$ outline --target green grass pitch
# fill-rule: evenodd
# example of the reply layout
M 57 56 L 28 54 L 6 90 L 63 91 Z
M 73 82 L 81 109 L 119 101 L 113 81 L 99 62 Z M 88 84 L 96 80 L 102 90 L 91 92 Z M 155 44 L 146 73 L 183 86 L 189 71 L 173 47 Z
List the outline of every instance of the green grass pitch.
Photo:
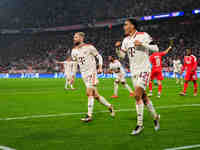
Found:
M 200 92 L 197 97 L 193 97 L 193 87 L 191 83 L 188 89 L 187 96 L 183 97 L 178 95 L 182 87 L 175 84 L 175 80 L 166 78 L 163 82 L 163 92 L 160 99 L 156 98 L 157 88 L 154 89 L 154 95 L 151 99 L 161 116 L 161 128 L 158 132 L 154 132 L 152 118 L 145 108 L 144 121 L 144 129 L 143 133 L 137 136 L 130 136 L 129 134 L 136 124 L 135 102 L 133 98 L 129 98 L 129 93 L 123 87 L 119 86 L 119 99 L 109 99 L 113 92 L 113 79 L 101 79 L 98 88 L 100 93 L 108 99 L 114 106 L 117 111 L 115 118 L 111 118 L 108 112 L 101 112 L 107 109 L 95 101 L 94 113 L 94 121 L 88 123 L 84 123 L 79 120 L 84 116 L 83 112 L 87 112 L 87 98 L 85 94 L 85 87 L 81 79 L 77 79 L 75 82 L 76 91 L 64 91 L 64 79 L 0 79 L 0 146 L 7 146 L 19 150 L 162 150 L 170 148 L 189 145 L 200 144 Z M 128 81 L 131 84 L 130 78 Z

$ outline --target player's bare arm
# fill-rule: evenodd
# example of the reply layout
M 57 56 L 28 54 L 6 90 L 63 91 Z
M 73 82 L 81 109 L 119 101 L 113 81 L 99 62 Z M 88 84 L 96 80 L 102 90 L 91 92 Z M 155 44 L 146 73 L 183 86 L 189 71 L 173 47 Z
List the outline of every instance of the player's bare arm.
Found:
M 98 67 L 98 71 L 97 69 L 98 73 L 102 73 L 103 71 L 102 67 L 103 65 L 103 59 L 101 55 L 99 53 L 96 57 L 98 60 L 99 66 Z
M 134 43 L 135 47 L 138 46 L 142 46 L 152 51 L 159 51 L 159 49 L 157 45 L 145 43 L 146 42 L 142 42 L 138 40 L 134 40 L 136 41 Z
M 118 40 L 115 44 L 115 49 L 116 53 L 120 59 L 124 59 L 126 54 L 125 51 L 126 50 L 121 49 L 121 44 L 123 44 L 119 41 Z
M 117 41 L 115 44 L 116 49 L 118 46 L 118 49 L 121 45 L 121 41 Z
M 64 64 L 64 62 L 62 62 L 56 61 L 57 64 Z
M 166 55 L 171 49 L 172 51 L 172 46 L 169 46 L 165 51 Z
M 108 72 L 109 74 L 113 74 L 113 70 L 111 69 L 109 69 Z

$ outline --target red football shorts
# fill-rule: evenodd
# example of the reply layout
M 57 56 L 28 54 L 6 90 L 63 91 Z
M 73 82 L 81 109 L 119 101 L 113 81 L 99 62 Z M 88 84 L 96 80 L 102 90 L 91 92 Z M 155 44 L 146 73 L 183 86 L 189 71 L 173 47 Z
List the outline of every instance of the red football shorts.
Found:
M 185 80 L 190 81 L 198 80 L 197 79 L 197 72 L 196 71 L 194 72 L 186 72 L 185 79 Z
M 163 80 L 164 79 L 162 73 L 162 71 L 156 70 L 152 70 L 150 79 L 152 80 L 156 79 L 159 80 Z

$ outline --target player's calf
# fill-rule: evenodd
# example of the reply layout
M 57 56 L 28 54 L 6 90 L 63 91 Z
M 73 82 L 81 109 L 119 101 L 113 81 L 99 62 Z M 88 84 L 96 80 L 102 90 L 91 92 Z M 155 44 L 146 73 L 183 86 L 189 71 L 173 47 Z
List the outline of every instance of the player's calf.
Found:
M 113 106 L 102 96 L 98 94 L 97 93 L 96 91 L 95 98 L 97 100 L 102 104 L 107 107 L 110 112 L 112 117 L 116 116 L 115 115 L 115 112 Z
M 93 95 L 89 95 L 88 98 L 88 113 L 85 118 L 80 119 L 85 122 L 88 122 L 92 121 L 93 107 L 94 103 L 94 99 Z
M 134 93 L 130 86 L 125 82 L 127 81 L 122 81 L 121 84 L 128 90 L 130 94 L 129 95 L 130 97 L 134 97 Z
M 159 99 L 162 91 L 162 84 L 161 80 L 158 80 L 158 94 L 157 96 Z
M 194 96 L 197 96 L 197 91 L 198 85 L 196 81 L 196 80 L 193 81 L 194 87 Z
M 146 95 L 146 93 L 144 93 L 142 99 L 144 100 L 144 104 L 145 104 L 148 110 L 151 114 L 154 120 L 154 128 L 156 131 L 159 130 L 160 126 L 159 122 L 160 118 L 160 115 L 157 114 L 152 102 Z
M 92 121 L 92 117 L 94 104 L 94 90 L 90 88 L 87 88 L 88 103 L 88 112 L 85 118 L 80 119 L 85 122 L 89 122 Z
M 118 98 L 118 91 L 119 81 L 117 79 L 114 83 L 114 95 L 111 96 L 111 98 Z
M 115 116 L 115 112 L 113 107 L 112 104 L 109 108 L 110 114 L 113 118 Z
M 186 93 L 188 86 L 188 81 L 186 80 L 184 84 L 184 88 L 182 92 L 180 94 L 181 96 L 185 96 L 186 94 Z
M 155 131 L 158 131 L 160 128 L 160 122 L 159 124 L 160 119 L 160 115 L 157 115 L 156 119 L 154 119 L 154 127 Z
M 68 82 L 69 84 L 68 79 L 66 79 L 65 86 L 64 90 L 68 90 Z
M 151 97 L 153 95 L 152 92 L 152 81 L 150 81 L 149 84 L 149 92 L 148 96 Z
M 143 130 L 144 129 L 143 122 L 143 110 L 144 104 L 138 105 L 136 103 L 137 117 L 137 123 L 136 127 L 131 133 L 131 135 L 136 135 L 140 134 Z
M 143 89 L 139 87 L 137 88 L 136 86 L 135 93 L 136 104 L 137 120 L 137 125 L 135 129 L 131 132 L 131 135 L 136 135 L 142 132 L 143 128 L 144 128 L 143 125 L 143 118 L 144 108 L 144 104 L 142 99 L 142 95 L 144 91 L 143 90 Z

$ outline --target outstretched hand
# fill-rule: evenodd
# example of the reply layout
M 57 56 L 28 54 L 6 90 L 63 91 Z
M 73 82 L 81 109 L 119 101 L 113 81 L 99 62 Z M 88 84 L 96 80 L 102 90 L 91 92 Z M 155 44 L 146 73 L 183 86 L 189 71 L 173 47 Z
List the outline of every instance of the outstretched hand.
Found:
M 121 46 L 121 42 L 119 41 L 118 40 L 115 44 L 115 47 L 120 47 Z
M 102 67 L 99 67 L 97 72 L 99 73 L 97 74 L 101 74 L 103 71 Z

